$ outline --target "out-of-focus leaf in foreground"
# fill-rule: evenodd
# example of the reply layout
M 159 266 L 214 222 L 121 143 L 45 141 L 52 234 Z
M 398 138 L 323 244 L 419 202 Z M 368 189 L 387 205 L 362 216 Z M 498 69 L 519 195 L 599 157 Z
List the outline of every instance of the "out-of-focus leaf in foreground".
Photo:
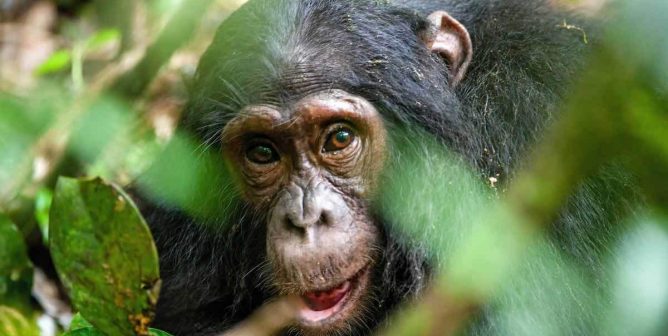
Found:
M 419 130 L 392 129 L 392 151 L 388 158 L 387 167 L 380 185 L 381 190 L 375 203 L 391 222 L 392 227 L 411 239 L 414 246 L 425 246 L 427 251 L 442 263 L 448 260 L 453 248 L 462 237 L 471 230 L 470 214 L 479 212 L 487 206 L 493 198 L 493 191 L 479 180 L 461 158 L 450 152 L 434 138 Z
M 221 157 L 217 156 L 215 152 L 207 149 L 203 150 L 197 142 L 183 134 L 177 133 L 162 153 L 155 160 L 152 164 L 137 180 L 137 184 L 146 194 L 158 202 L 185 209 L 188 213 L 204 220 L 208 223 L 227 223 L 231 211 L 234 207 L 238 191 L 234 186 L 231 174 Z
M 668 261 L 668 230 L 666 230 L 668 218 L 650 214 L 636 219 L 632 229 L 623 239 L 610 266 L 612 278 L 613 299 L 608 319 L 603 321 L 606 335 L 634 335 L 643 336 L 662 335 L 668 328 Z
M 160 287 L 157 252 L 150 231 L 131 199 L 119 189 L 98 179 L 82 180 L 60 178 L 57 184 L 50 215 L 50 247 L 57 270 L 77 310 L 99 331 L 112 335 L 147 335 Z
M 8 203 L 16 197 L 20 188 L 31 176 L 35 144 L 52 123 L 54 107 L 61 103 L 56 91 L 46 87 L 42 92 L 40 97 L 29 100 L 22 99 L 0 92 L 0 154 L 0 203 L 0 207 L 6 212 Z M 24 223 L 16 223 L 23 232 Z

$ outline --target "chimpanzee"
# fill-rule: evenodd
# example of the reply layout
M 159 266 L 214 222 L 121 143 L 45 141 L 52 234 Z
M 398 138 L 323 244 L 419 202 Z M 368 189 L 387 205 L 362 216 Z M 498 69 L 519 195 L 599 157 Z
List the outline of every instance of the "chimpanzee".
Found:
M 221 167 L 231 184 L 209 186 L 225 201 L 219 205 L 226 216 L 201 218 L 176 207 L 145 205 L 144 210 L 159 248 L 163 286 L 155 325 L 178 335 L 210 335 L 226 330 L 276 295 L 298 295 L 303 302 L 300 321 L 285 333 L 310 335 L 367 334 L 375 330 L 400 303 L 420 296 L 437 269 L 427 246 L 393 228 L 392 219 L 375 201 L 392 178 L 385 173 L 394 162 L 390 158 L 399 137 L 411 137 L 412 131 L 429 133 L 440 145 L 458 155 L 483 180 L 493 177 L 502 189 L 551 120 L 570 82 L 580 72 L 594 30 L 578 17 L 555 10 L 547 1 L 503 0 L 424 0 L 418 1 L 378 0 L 251 0 L 224 21 L 200 63 L 181 127 L 206 148 L 225 160 Z M 561 214 L 550 235 L 552 246 L 595 277 L 600 276 L 601 252 L 614 234 L 609 223 L 631 205 L 629 201 L 609 202 L 627 191 L 617 187 L 624 182 L 614 174 L 606 174 L 583 185 Z M 502 332 L 491 307 L 478 318 L 469 332 L 484 334 Z M 587 333 L 588 312 L 584 312 L 566 333 Z M 446 227 L 450 223 L 415 223 Z M 437 172 L 446 179 L 448 171 Z

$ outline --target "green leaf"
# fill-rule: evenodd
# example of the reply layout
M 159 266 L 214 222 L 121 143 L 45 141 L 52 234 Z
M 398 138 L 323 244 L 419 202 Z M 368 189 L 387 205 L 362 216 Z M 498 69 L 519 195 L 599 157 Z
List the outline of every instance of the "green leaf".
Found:
M 2 190 L 0 197 L 0 203 L 8 202 L 19 195 L 18 188 L 32 178 L 30 172 L 36 152 L 33 147 L 38 140 L 49 127 L 54 117 L 56 109 L 65 95 L 46 86 L 40 86 L 38 95 L 23 98 L 12 96 L 6 93 L 0 92 L 0 185 Z M 26 222 L 16 223 L 20 230 L 32 225 Z
M 56 268 L 77 310 L 98 330 L 108 335 L 148 335 L 148 325 L 152 320 L 160 286 L 157 251 L 148 228 L 132 200 L 122 190 L 99 179 L 83 180 L 60 178 L 56 187 L 50 215 L 50 246 Z
M 128 129 L 130 129 L 133 121 L 128 105 L 124 102 L 109 96 L 101 97 L 90 105 L 85 114 L 81 115 L 79 119 L 74 125 L 70 143 L 72 151 L 81 159 L 87 162 L 93 162 L 104 152 L 107 147 L 111 145 L 118 136 L 123 134 Z
M 238 190 L 234 185 L 231 173 L 223 161 L 221 156 L 210 150 L 203 150 L 198 142 L 182 133 L 177 133 L 164 150 L 152 163 L 150 167 L 138 178 L 137 185 L 144 189 L 146 194 L 165 204 L 174 205 L 186 210 L 190 214 L 212 223 L 226 223 L 230 213 L 226 210 L 235 206 L 238 194 Z
M 88 327 L 86 328 L 82 328 L 64 333 L 63 336 L 108 336 L 93 327 Z M 163 331 L 155 329 L 149 328 L 149 335 L 154 336 L 172 336 L 172 335 Z
M 71 51 L 67 50 L 60 50 L 55 52 L 45 61 L 37 67 L 35 71 L 37 75 L 44 75 L 59 72 L 64 70 L 71 64 L 72 56 Z
M 35 199 L 35 217 L 40 229 L 43 238 L 45 242 L 48 242 L 48 236 L 49 214 L 53 196 L 53 194 L 51 190 L 47 188 L 40 188 L 37 193 Z
M 104 334 L 100 332 L 81 316 L 78 312 L 73 318 L 70 326 L 70 330 L 63 336 L 72 335 L 90 335 L 95 336 Z M 170 334 L 160 330 L 149 328 L 149 334 L 156 336 L 171 336 Z
M 0 214 L 0 305 L 16 308 L 25 313 L 30 312 L 30 302 L 33 272 L 32 265 L 27 256 L 27 249 L 22 235 L 10 220 Z
M 89 51 L 93 51 L 102 47 L 109 43 L 116 42 L 114 41 L 119 41 L 121 36 L 120 32 L 116 29 L 110 28 L 112 29 L 104 29 L 99 31 L 88 39 L 86 46 Z
M 85 328 L 81 328 L 74 330 L 69 331 L 63 334 L 63 336 L 106 336 L 106 335 L 93 327 L 87 327 Z
M 27 317 L 19 311 L 10 307 L 0 305 L 0 335 L 5 336 L 39 336 L 39 329 L 33 319 Z
M 149 329 L 150 335 L 155 336 L 172 336 L 172 335 L 164 331 L 152 328 Z
M 69 331 L 73 331 L 78 329 L 89 328 L 93 327 L 89 322 L 82 317 L 80 313 L 76 313 L 73 317 L 70 324 Z
M 601 335 L 632 335 L 636 336 L 665 335 L 668 327 L 666 318 L 668 311 L 668 230 L 665 229 L 667 218 L 655 213 L 648 212 L 630 220 L 631 228 L 616 248 L 611 261 L 611 275 L 609 283 L 613 294 L 610 309 L 604 322 Z

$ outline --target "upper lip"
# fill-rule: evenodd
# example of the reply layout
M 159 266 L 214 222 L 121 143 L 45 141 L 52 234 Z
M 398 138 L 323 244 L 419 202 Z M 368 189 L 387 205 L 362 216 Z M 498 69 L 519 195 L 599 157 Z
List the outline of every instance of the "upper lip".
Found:
M 341 277 L 336 280 L 329 283 L 325 285 L 309 287 L 304 289 L 301 293 L 324 291 L 328 291 L 333 289 L 339 286 L 347 281 L 354 282 L 369 266 L 368 262 L 358 269 L 351 275 L 347 277 Z

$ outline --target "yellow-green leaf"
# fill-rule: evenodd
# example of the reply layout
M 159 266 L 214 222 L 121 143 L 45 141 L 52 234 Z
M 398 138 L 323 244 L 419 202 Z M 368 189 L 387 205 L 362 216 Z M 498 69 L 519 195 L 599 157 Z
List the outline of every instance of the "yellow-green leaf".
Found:
M 35 71 L 37 75 L 44 75 L 59 72 L 64 70 L 71 65 L 72 53 L 68 50 L 60 50 L 55 52 L 45 61 L 41 65 L 37 67 Z

